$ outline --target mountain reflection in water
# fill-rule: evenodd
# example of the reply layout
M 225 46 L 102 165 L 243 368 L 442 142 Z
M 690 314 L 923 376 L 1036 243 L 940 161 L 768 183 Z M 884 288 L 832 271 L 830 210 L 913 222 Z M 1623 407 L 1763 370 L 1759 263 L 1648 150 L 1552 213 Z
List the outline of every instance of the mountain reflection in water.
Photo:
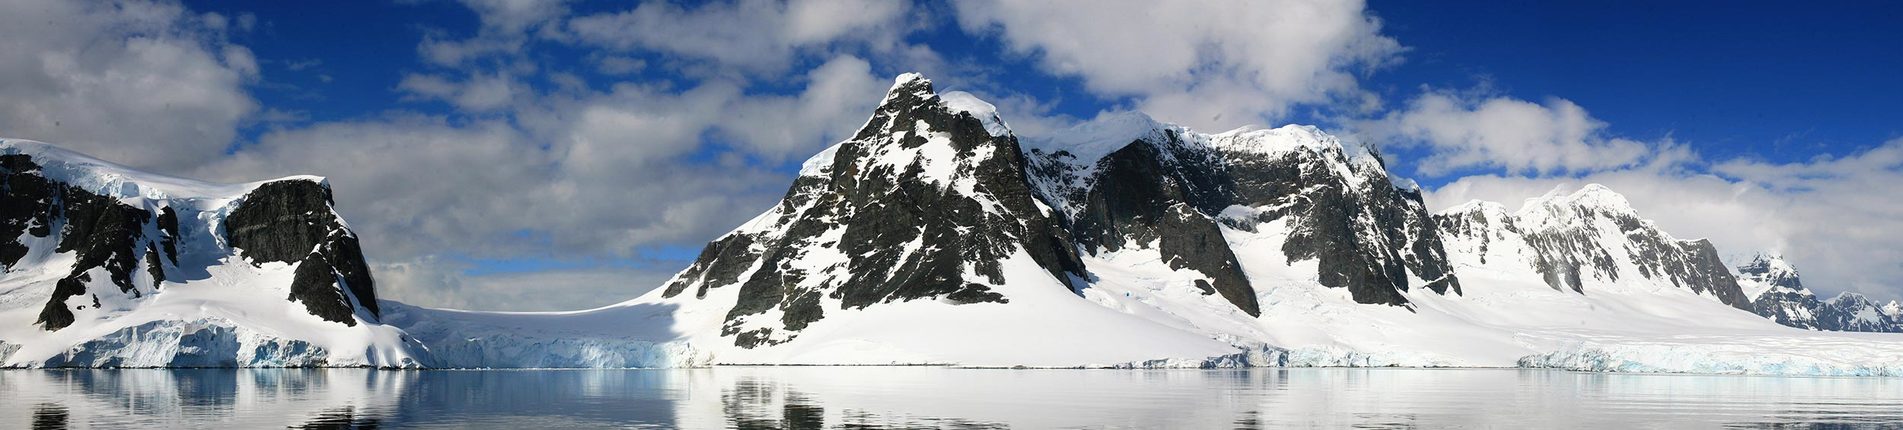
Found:
M 585 428 L 596 427 L 782 429 L 837 428 L 860 429 L 909 428 L 985 429 L 1089 427 L 1096 428 L 1475 427 L 1746 426 L 1812 424 L 1851 428 L 1893 426 L 1903 420 L 1903 381 L 1886 378 L 1802 378 L 1582 373 L 1540 370 L 1324 369 L 1186 370 L 1005 370 L 914 367 L 741 367 L 682 370 L 383 371 L 356 369 L 219 370 L 0 370 L 0 428 L 168 428 L 185 427 L 286 428 Z

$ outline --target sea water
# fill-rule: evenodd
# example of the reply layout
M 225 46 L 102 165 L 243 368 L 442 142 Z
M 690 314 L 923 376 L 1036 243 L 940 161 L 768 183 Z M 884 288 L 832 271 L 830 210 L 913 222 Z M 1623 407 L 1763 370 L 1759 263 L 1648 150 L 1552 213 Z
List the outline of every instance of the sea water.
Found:
M 1701 428 L 1799 425 L 1841 428 L 1894 428 L 1903 426 L 1903 378 L 1823 378 L 1587 373 L 1544 370 L 1489 369 L 1038 370 L 917 367 L 728 367 L 711 369 L 601 370 L 398 371 L 355 369 L 161 370 L 0 370 L 0 428 L 605 428 L 1030 428 L 1638 428 Z

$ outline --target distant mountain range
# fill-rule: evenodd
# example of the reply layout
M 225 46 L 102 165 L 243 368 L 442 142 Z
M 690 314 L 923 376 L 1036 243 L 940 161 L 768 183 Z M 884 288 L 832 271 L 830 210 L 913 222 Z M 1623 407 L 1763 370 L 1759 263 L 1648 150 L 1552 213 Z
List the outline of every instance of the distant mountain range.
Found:
M 963 92 L 940 93 L 922 75 L 901 75 L 863 129 L 808 160 L 779 205 L 708 244 L 691 266 L 648 294 L 622 304 L 584 311 L 543 313 L 476 312 L 422 308 L 378 299 L 355 235 L 331 208 L 330 190 L 321 178 L 304 177 L 222 186 L 142 173 L 33 141 L 0 142 L 0 266 L 0 363 L 25 367 L 308 366 L 445 367 L 654 367 L 720 364 L 950 364 L 974 366 L 1113 367 L 1355 366 L 1552 367 L 1587 370 L 1790 374 L 1903 375 L 1903 336 L 1846 332 L 1903 332 L 1903 306 L 1850 295 L 1818 300 L 1781 258 L 1765 254 L 1733 271 L 1708 241 L 1676 239 L 1639 215 L 1619 194 L 1599 185 L 1531 200 L 1515 211 L 1493 202 L 1471 202 L 1440 213 L 1429 212 L 1416 185 L 1392 175 L 1378 152 L 1305 126 L 1203 133 L 1131 113 L 1111 115 L 1041 138 L 1018 138 L 990 104 Z

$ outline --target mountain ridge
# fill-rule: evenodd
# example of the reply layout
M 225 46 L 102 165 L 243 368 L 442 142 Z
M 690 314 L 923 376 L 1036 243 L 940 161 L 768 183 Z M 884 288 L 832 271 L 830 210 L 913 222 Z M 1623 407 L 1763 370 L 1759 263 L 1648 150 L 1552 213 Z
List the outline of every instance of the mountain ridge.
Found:
M 161 280 L 109 313 L 81 315 L 82 325 L 50 331 L 28 324 L 33 303 L 73 303 L 44 299 L 59 276 L 26 279 L 9 268 L 0 285 L 0 359 L 7 366 L 145 366 L 668 367 L 726 364 L 943 364 L 969 366 L 1102 367 L 1362 366 L 1529 367 L 1658 372 L 1871 375 L 1903 375 L 1903 345 L 1881 334 L 1799 331 L 1759 315 L 1760 290 L 1723 263 L 1709 241 L 1676 239 L 1642 217 L 1617 193 L 1598 185 L 1530 201 L 1516 212 L 1486 201 L 1430 213 L 1417 186 L 1390 173 L 1380 153 L 1305 125 L 1204 134 L 1135 113 L 1108 115 L 1053 138 L 1020 139 L 990 104 L 960 91 L 941 92 L 920 74 L 901 75 L 860 130 L 805 161 L 781 202 L 705 246 L 694 263 L 659 288 L 621 304 L 574 312 L 476 312 L 424 308 L 378 299 L 354 235 L 335 212 L 322 178 L 298 177 L 261 198 L 246 198 L 274 181 L 219 186 L 117 171 L 109 163 L 64 180 L 157 202 L 193 191 L 205 195 L 180 227 L 155 227 L 119 248 L 134 259 L 123 267 L 167 269 L 166 236 L 206 269 L 185 282 L 126 270 L 132 281 Z M 1903 313 L 1846 295 L 1835 301 L 1860 316 Z M 52 257 L 31 267 L 59 269 L 72 255 L 35 242 L 27 247 Z M 240 308 L 294 309 L 289 318 L 257 319 Z M 159 316 L 186 304 L 197 310 L 182 317 Z M 85 291 L 106 291 L 102 280 L 89 280 Z M 8 200 L 8 211 L 32 206 Z

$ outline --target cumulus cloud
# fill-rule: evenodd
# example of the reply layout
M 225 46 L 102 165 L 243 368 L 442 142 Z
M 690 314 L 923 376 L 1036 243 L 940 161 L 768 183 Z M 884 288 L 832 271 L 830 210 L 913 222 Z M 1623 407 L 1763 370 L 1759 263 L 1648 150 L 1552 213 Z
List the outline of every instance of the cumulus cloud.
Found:
M 480 25 L 476 34 L 467 38 L 446 37 L 440 34 L 430 34 L 417 48 L 423 59 L 442 66 L 458 66 L 478 58 L 521 51 L 529 41 L 535 31 L 545 28 L 547 24 L 567 14 L 567 0 L 461 0 L 462 4 L 477 13 Z
M 1676 165 L 1662 162 L 1571 177 L 1475 176 L 1462 178 L 1428 193 L 1429 205 L 1440 209 L 1474 199 L 1516 203 L 1554 190 L 1569 191 L 1589 183 L 1602 183 L 1627 196 L 1641 215 L 1654 220 L 1665 230 L 1680 238 L 1709 238 L 1734 265 L 1758 251 L 1779 251 L 1799 267 L 1806 284 L 1824 294 L 1845 291 L 1861 292 L 1885 299 L 1903 296 L 1903 235 L 1903 203 L 1888 191 L 1903 181 L 1903 138 L 1871 149 L 1842 157 L 1825 157 L 1805 162 L 1781 163 L 1750 159 L 1735 159 L 1710 164 Z
M 755 155 L 775 160 L 790 156 L 803 157 L 818 152 L 822 145 L 844 139 L 865 121 L 891 84 L 892 80 L 871 74 L 870 63 L 854 56 L 838 56 L 808 72 L 805 89 L 795 97 L 756 97 L 739 102 L 722 121 L 723 133 L 746 145 Z
M 1669 143 L 1654 144 L 1606 135 L 1606 123 L 1590 116 L 1585 109 L 1568 100 L 1553 98 L 1541 104 L 1504 96 L 1474 97 L 1443 91 L 1429 90 L 1381 119 L 1359 123 L 1358 128 L 1364 137 L 1379 142 L 1428 147 L 1432 152 L 1416 169 L 1422 173 L 1437 176 L 1453 169 L 1474 167 L 1499 168 L 1511 173 L 1540 174 L 1583 172 L 1635 165 L 1660 150 L 1674 150 Z
M 101 2 L 23 0 L 0 2 L 0 25 L 7 33 L 5 42 L 0 42 L 0 99 L 15 101 L 0 105 L 0 135 L 49 141 L 146 169 L 175 173 L 216 155 L 233 142 L 238 127 L 260 108 L 244 87 L 258 79 L 258 61 L 247 48 L 227 42 L 224 31 L 232 27 L 229 18 L 215 14 L 195 14 L 172 2 L 128 0 Z
M 712 74 L 681 82 L 609 82 L 605 88 L 592 87 L 571 71 L 547 69 L 529 60 L 540 43 L 588 43 L 546 30 L 568 18 L 562 2 L 474 2 L 482 24 L 476 34 L 458 39 L 434 32 L 417 46 L 432 70 L 404 74 L 396 90 L 410 100 L 443 101 L 455 110 L 439 116 L 396 111 L 373 117 L 273 130 L 225 157 L 198 167 L 194 176 L 230 181 L 256 180 L 295 172 L 329 176 L 341 211 L 362 237 L 391 297 L 428 305 L 510 310 L 511 298 L 540 292 L 538 309 L 592 306 L 627 298 L 657 284 L 677 267 L 468 276 L 465 260 L 535 258 L 568 261 L 626 260 L 655 247 L 695 247 L 767 208 L 783 192 L 792 175 L 779 169 L 787 158 L 802 158 L 847 135 L 869 115 L 890 82 L 860 56 L 837 53 L 833 41 L 876 37 L 858 22 L 888 22 L 907 5 L 882 2 L 865 6 L 870 15 L 836 14 L 834 3 L 740 3 L 687 8 L 654 2 L 603 16 L 643 16 L 642 9 L 707 15 L 694 19 L 767 20 L 784 45 L 764 47 L 791 68 L 794 58 L 818 60 L 816 66 L 783 76 Z M 611 53 L 586 66 L 622 73 L 645 67 L 645 60 Z M 716 17 L 712 13 L 748 13 L 755 8 L 778 16 Z M 793 92 L 758 93 L 751 88 L 762 81 Z M 558 85 L 541 90 L 524 83 L 542 77 Z M 850 17 L 845 24 L 829 22 L 837 17 Z
M 791 175 L 745 159 L 793 151 L 803 143 L 811 152 L 843 132 L 831 125 L 859 123 L 884 89 L 864 87 L 872 78 L 862 60 L 842 56 L 811 72 L 807 91 L 791 96 L 750 96 L 733 83 L 711 82 L 683 90 L 651 85 L 619 84 L 607 91 L 545 95 L 531 105 L 511 111 L 513 120 L 494 118 L 475 120 L 404 114 L 273 131 L 227 158 L 202 168 L 193 175 L 230 181 L 253 180 L 295 172 L 327 175 L 336 191 L 339 209 L 364 239 L 368 256 L 390 273 L 394 297 L 425 305 L 501 308 L 507 303 L 467 297 L 460 292 L 482 288 L 558 288 L 542 298 L 549 308 L 600 305 L 604 297 L 626 299 L 664 278 L 662 268 L 630 277 L 525 275 L 509 279 L 461 276 L 445 256 L 503 259 L 529 257 L 563 259 L 631 258 L 648 246 L 695 246 L 764 210 L 783 192 Z M 702 137 L 751 128 L 770 127 L 760 139 L 735 132 L 735 148 L 708 148 Z M 582 280 L 600 281 L 593 296 L 580 293 Z M 788 124 L 745 122 L 747 118 L 787 120 Z M 713 160 L 688 160 L 713 153 Z M 427 294 L 432 281 L 441 289 Z
M 566 23 L 566 36 L 588 45 L 626 51 L 645 51 L 710 62 L 719 65 L 715 72 L 733 69 L 757 75 L 778 73 L 788 68 L 799 53 L 836 43 L 851 42 L 881 51 L 903 49 L 900 38 L 909 28 L 910 2 L 867 0 L 796 0 L 792 1 L 725 1 L 685 7 L 669 2 L 646 2 L 630 10 L 575 17 Z
M 412 99 L 439 100 L 446 102 L 463 111 L 477 113 L 494 111 L 509 106 L 519 94 L 521 85 L 512 76 L 501 73 L 494 74 L 475 74 L 462 81 L 456 81 L 444 76 L 431 74 L 408 74 L 398 83 L 398 89 L 410 94 Z
M 634 86 L 551 103 L 538 111 L 520 113 L 534 127 L 521 127 L 504 120 L 454 121 L 440 117 L 409 115 L 322 124 L 273 132 L 229 157 L 202 169 L 197 175 L 234 181 L 259 179 L 294 171 L 330 176 L 342 212 L 363 235 L 372 256 L 398 261 L 439 253 L 496 258 L 543 255 L 555 252 L 570 256 L 628 256 L 639 247 L 695 241 L 714 236 L 768 205 L 784 187 L 785 176 L 757 166 L 694 163 L 681 159 L 697 150 L 700 136 L 718 125 L 719 113 L 738 102 L 740 94 L 730 86 L 710 85 L 675 94 Z
M 997 35 L 1012 52 L 1033 56 L 1041 69 L 1059 76 L 1078 76 L 1090 91 L 1104 97 L 1134 97 L 1137 107 L 1159 118 L 1201 128 L 1217 130 L 1278 119 L 1296 105 L 1365 97 L 1353 73 L 1395 61 L 1402 48 L 1394 39 L 1381 35 L 1379 21 L 1368 15 L 1362 1 L 1282 0 L 1259 2 L 1158 2 L 1130 0 L 1023 2 L 987 1 L 956 2 L 958 23 L 969 33 Z

